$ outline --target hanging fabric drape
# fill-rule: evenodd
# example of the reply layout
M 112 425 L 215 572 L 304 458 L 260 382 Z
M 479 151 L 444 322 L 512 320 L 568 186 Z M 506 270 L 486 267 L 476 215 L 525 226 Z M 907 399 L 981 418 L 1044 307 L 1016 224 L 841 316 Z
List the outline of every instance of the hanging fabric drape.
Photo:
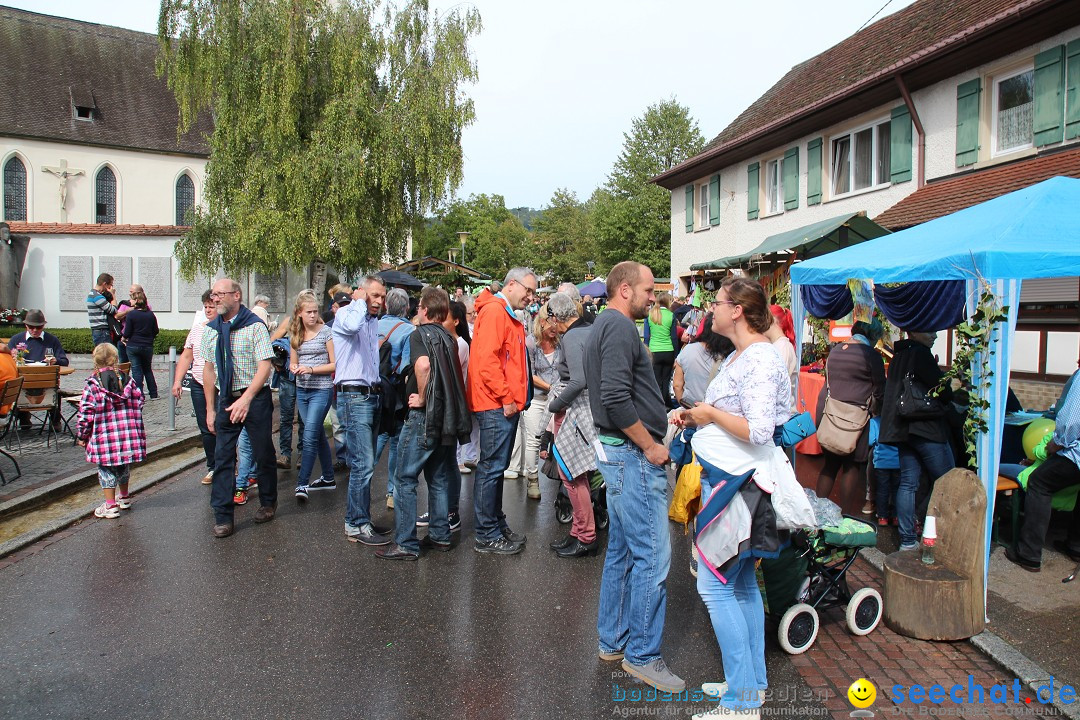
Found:
M 843 318 L 854 310 L 854 303 L 847 285 L 844 285 L 804 285 L 800 287 L 800 296 L 806 313 L 813 317 L 827 319 L 836 319 Z
M 876 305 L 891 323 L 899 328 L 926 331 L 937 331 L 953 327 L 963 321 L 966 297 L 966 283 L 962 280 L 947 281 L 914 281 L 890 287 L 883 285 L 874 285 L 874 297 Z M 799 294 L 806 312 L 813 317 L 836 320 L 847 316 L 854 310 L 854 304 L 848 285 L 801 285 Z

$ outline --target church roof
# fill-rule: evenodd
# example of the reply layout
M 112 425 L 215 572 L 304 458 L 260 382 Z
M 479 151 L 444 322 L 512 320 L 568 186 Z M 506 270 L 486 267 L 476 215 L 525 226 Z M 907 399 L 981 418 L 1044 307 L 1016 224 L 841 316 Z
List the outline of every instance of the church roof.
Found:
M 178 106 L 164 79 L 156 76 L 154 66 L 159 44 L 155 35 L 14 9 L 0 6 L 0 135 L 204 157 L 209 155 L 208 137 L 213 127 L 208 117 L 200 119 L 190 132 L 177 139 Z M 78 119 L 76 106 L 91 119 Z

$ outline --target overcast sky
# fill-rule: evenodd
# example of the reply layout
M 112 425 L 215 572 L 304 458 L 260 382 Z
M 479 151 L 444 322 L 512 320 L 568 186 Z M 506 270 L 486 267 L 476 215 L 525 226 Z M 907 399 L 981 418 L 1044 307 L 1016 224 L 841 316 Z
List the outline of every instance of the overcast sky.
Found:
M 833 0 L 815 5 L 795 0 L 772 0 L 748 3 L 717 0 L 678 3 L 656 0 L 546 0 L 540 3 L 517 0 L 478 0 L 474 3 L 432 0 L 430 5 L 443 11 L 472 3 L 479 9 L 485 29 L 473 43 L 479 70 L 479 83 L 465 89 L 476 101 L 477 121 L 464 133 L 465 177 L 459 196 L 475 193 L 503 194 L 509 207 L 544 207 L 557 188 L 567 187 L 584 200 L 603 183 L 619 153 L 631 121 L 649 105 L 672 97 L 689 108 L 705 137 L 711 139 L 790 68 L 853 34 L 885 5 L 877 19 L 908 6 L 908 0 Z M 158 3 L 150 0 L 2 0 L 4 4 L 28 10 L 155 33 Z

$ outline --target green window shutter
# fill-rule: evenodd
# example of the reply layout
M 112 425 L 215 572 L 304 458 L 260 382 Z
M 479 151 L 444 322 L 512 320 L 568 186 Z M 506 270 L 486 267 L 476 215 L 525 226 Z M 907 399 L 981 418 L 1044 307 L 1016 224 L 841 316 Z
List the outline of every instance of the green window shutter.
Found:
M 709 189 L 709 200 L 710 216 L 709 221 L 711 226 L 715 226 L 720 224 L 720 175 L 715 173 L 710 180 Z
M 694 184 L 685 186 L 685 232 L 692 232 L 694 228 Z
M 893 108 L 891 115 L 890 142 L 890 155 L 891 183 L 897 183 L 910 181 L 912 177 L 912 146 L 913 132 L 910 114 L 906 104 Z
M 810 141 L 807 146 L 808 158 L 808 167 L 807 202 L 808 206 L 820 204 L 822 196 L 822 138 L 817 138 Z
M 748 166 L 747 218 L 749 220 L 758 218 L 759 210 L 759 196 L 760 192 L 759 177 L 759 162 L 754 162 Z
M 957 91 L 956 165 L 962 167 L 973 164 L 978 161 L 979 139 L 979 115 L 981 80 L 978 78 L 959 85 Z
M 1066 80 L 1066 105 L 1067 113 L 1065 121 L 1065 139 L 1070 139 L 1080 136 L 1080 38 L 1067 44 L 1066 55 L 1067 59 Z
M 782 168 L 782 172 L 784 191 L 784 202 L 785 210 L 797 209 L 799 205 L 799 147 L 787 149 L 784 156 Z
M 1034 145 L 1038 147 L 1063 141 L 1064 121 L 1065 46 L 1061 45 L 1036 55 L 1034 67 L 1034 100 L 1033 117 Z

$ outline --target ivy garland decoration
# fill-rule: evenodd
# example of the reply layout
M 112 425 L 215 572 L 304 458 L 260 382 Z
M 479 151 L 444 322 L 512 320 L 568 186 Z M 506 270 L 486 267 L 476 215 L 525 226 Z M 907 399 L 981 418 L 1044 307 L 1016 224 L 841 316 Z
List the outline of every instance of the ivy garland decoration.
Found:
M 981 363 L 997 353 L 989 348 L 995 326 L 1008 318 L 1009 306 L 1001 306 L 1001 301 L 987 281 L 979 275 L 977 279 L 979 297 L 975 311 L 970 318 L 956 327 L 957 347 L 951 365 L 931 394 L 938 398 L 955 378 L 968 392 L 968 406 L 963 425 L 963 434 L 970 467 L 976 470 L 977 462 L 976 440 L 979 434 L 988 431 L 987 412 L 991 404 L 984 398 L 984 391 L 988 390 L 994 372 L 987 370 L 981 375 L 978 386 L 972 385 L 973 371 L 976 363 Z

